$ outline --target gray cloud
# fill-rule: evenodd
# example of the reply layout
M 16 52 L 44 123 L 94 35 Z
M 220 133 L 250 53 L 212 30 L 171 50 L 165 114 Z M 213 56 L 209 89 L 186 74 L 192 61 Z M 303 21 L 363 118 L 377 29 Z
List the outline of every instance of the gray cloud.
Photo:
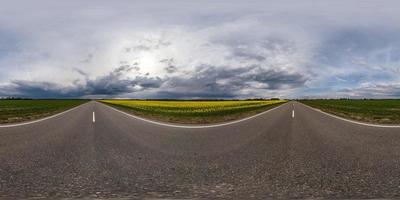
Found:
M 71 98 L 75 96 L 80 96 L 80 93 L 75 93 L 75 88 L 69 88 L 65 87 L 52 83 L 46 82 L 30 81 L 18 80 L 14 80 L 9 85 L 0 86 L 0 95 L 5 97 L 10 96 L 18 97 L 41 98 Z
M 164 68 L 167 73 L 173 73 L 178 71 L 178 69 L 175 65 L 174 67 L 174 59 L 172 58 L 168 59 L 164 59 L 160 60 L 161 63 L 165 63 L 167 66 Z
M 106 75 L 98 77 L 92 80 L 86 77 L 86 82 L 83 84 L 75 83 L 71 86 L 65 86 L 49 82 L 16 80 L 12 81 L 11 84 L 0 86 L 0 96 L 14 96 L 36 98 L 76 98 L 88 96 L 101 96 L 110 97 L 142 91 L 151 88 L 159 88 L 163 81 L 159 78 L 137 76 L 133 78 L 124 78 L 123 75 L 133 69 L 128 66 L 123 66 L 113 70 L 113 71 Z M 79 70 L 79 73 L 86 75 L 85 73 Z
M 399 98 L 400 96 L 400 84 L 373 84 L 365 86 L 354 89 L 344 89 L 337 92 L 339 96 L 355 98 Z
M 247 97 L 252 97 L 257 96 L 260 90 L 266 91 L 302 87 L 308 78 L 300 73 L 289 73 L 284 71 L 270 70 L 266 70 L 258 66 L 250 66 L 246 68 L 228 69 L 212 66 L 203 65 L 197 67 L 193 73 L 186 77 L 176 76 L 161 78 L 157 78 L 142 76 L 137 76 L 133 78 L 127 78 L 123 76 L 132 70 L 132 67 L 124 66 L 115 69 L 109 74 L 92 79 L 87 78 L 85 84 L 76 84 L 66 87 L 61 85 L 48 82 L 44 82 L 16 80 L 5 86 L 0 86 L 1 91 L 0 96 L 16 96 L 36 98 L 72 98 L 90 96 L 96 96 L 111 97 L 140 92 L 148 90 L 155 90 L 148 95 L 155 98 L 233 98 L 238 96 Z M 240 93 L 244 90 L 249 90 L 245 93 Z M 84 75 L 84 72 L 79 72 Z
M 180 77 L 178 76 L 169 78 L 165 83 L 161 91 L 157 94 L 159 97 L 182 98 L 229 98 L 241 96 L 244 97 L 251 97 L 258 96 L 260 91 L 266 92 L 276 90 L 292 88 L 302 87 L 308 78 L 302 74 L 276 70 L 268 70 L 264 69 L 259 66 L 250 66 L 245 68 L 229 69 L 212 66 L 203 65 L 197 67 L 190 77 Z M 248 90 L 244 93 L 242 92 Z
M 93 80 L 88 80 L 84 86 L 77 87 L 81 89 L 81 93 L 85 95 L 96 95 L 115 96 L 130 93 L 142 91 L 151 88 L 158 88 L 162 84 L 162 80 L 157 77 L 135 76 L 134 78 L 122 77 L 127 73 L 134 69 L 134 67 L 126 66 L 122 66 L 115 69 L 107 75 L 99 77 Z
M 260 55 L 254 54 L 240 50 L 235 50 L 233 53 L 232 58 L 236 58 L 239 57 L 247 59 L 253 59 L 259 61 L 264 61 L 266 58 Z

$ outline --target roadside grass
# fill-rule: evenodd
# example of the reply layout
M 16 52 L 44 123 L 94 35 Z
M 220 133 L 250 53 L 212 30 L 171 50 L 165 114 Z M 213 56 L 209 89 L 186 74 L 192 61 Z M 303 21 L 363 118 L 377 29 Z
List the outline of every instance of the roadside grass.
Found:
M 139 116 L 159 121 L 184 124 L 205 124 L 222 122 L 235 120 L 256 114 L 287 102 L 286 100 L 237 100 L 215 101 L 199 101 L 181 100 L 165 101 L 143 100 L 101 100 L 99 101 L 133 114 Z
M 41 118 L 49 116 L 69 109 L 84 103 L 89 100 L 0 100 L 0 123 L 13 123 L 32 120 Z
M 341 117 L 347 118 L 359 121 L 380 124 L 400 124 L 400 99 L 384 100 L 358 100 L 346 99 L 344 100 L 301 100 L 300 102 L 305 104 L 316 108 L 329 113 L 337 115 Z

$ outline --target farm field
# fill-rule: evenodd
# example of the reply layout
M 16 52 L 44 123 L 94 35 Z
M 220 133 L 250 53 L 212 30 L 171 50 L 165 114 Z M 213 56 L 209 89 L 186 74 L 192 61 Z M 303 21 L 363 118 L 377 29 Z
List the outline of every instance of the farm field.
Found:
M 400 124 L 400 99 L 395 100 L 301 100 L 300 102 L 326 112 L 334 114 L 342 117 L 365 122 L 381 124 Z
M 156 120 L 174 123 L 191 124 L 200 124 L 215 123 L 234 120 L 253 115 L 285 103 L 287 100 L 261 100 L 215 101 L 159 101 L 137 100 L 100 100 L 104 103 L 131 113 L 135 115 Z
M 13 123 L 32 120 L 52 115 L 69 109 L 79 105 L 83 103 L 87 102 L 87 100 L 0 100 L 0 123 Z

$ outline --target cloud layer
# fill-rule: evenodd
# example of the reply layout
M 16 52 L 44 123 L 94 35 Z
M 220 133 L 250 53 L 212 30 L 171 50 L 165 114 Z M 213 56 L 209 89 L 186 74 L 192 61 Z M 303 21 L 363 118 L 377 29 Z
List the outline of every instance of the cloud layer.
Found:
M 21 96 L 39 98 L 113 97 L 124 98 L 195 98 L 310 97 L 400 98 L 400 26 L 397 22 L 400 17 L 400 4 L 396 1 L 301 1 L 246 1 L 236 3 L 207 1 L 196 2 L 188 1 L 120 1 L 113 3 L 106 1 L 69 1 L 61 4 L 43 0 L 34 3 L 14 1 L 5 4 L 0 10 L 0 96 Z

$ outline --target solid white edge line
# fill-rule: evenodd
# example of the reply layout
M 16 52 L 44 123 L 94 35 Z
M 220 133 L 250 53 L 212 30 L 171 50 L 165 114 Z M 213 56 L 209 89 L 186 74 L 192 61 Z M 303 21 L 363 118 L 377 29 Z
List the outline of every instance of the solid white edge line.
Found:
M 14 124 L 4 125 L 0 125 L 0 128 L 8 128 L 22 126 L 28 125 L 44 121 L 61 115 L 65 114 L 78 108 L 90 102 L 87 102 L 75 107 L 65 111 L 40 119 L 32 121 L 22 123 Z
M 224 126 L 238 123 L 254 118 L 267 113 L 274 110 L 279 108 L 287 104 L 287 102 L 283 104 L 265 111 L 249 117 L 230 122 L 218 124 L 208 125 L 179 125 L 164 123 L 151 120 L 140 117 L 134 115 L 117 109 L 111 106 L 101 102 L 98 102 L 114 110 L 123 114 L 139 120 L 158 125 L 163 126 L 171 127 L 176 128 L 198 129 L 203 128 L 211 128 Z
M 373 124 L 361 122 L 356 121 L 343 118 L 329 113 L 323 111 L 319 109 L 317 109 L 307 105 L 300 102 L 298 102 L 305 106 L 311 109 L 324 114 L 337 119 L 351 123 L 372 127 L 385 128 L 400 128 L 400 125 L 383 125 Z

